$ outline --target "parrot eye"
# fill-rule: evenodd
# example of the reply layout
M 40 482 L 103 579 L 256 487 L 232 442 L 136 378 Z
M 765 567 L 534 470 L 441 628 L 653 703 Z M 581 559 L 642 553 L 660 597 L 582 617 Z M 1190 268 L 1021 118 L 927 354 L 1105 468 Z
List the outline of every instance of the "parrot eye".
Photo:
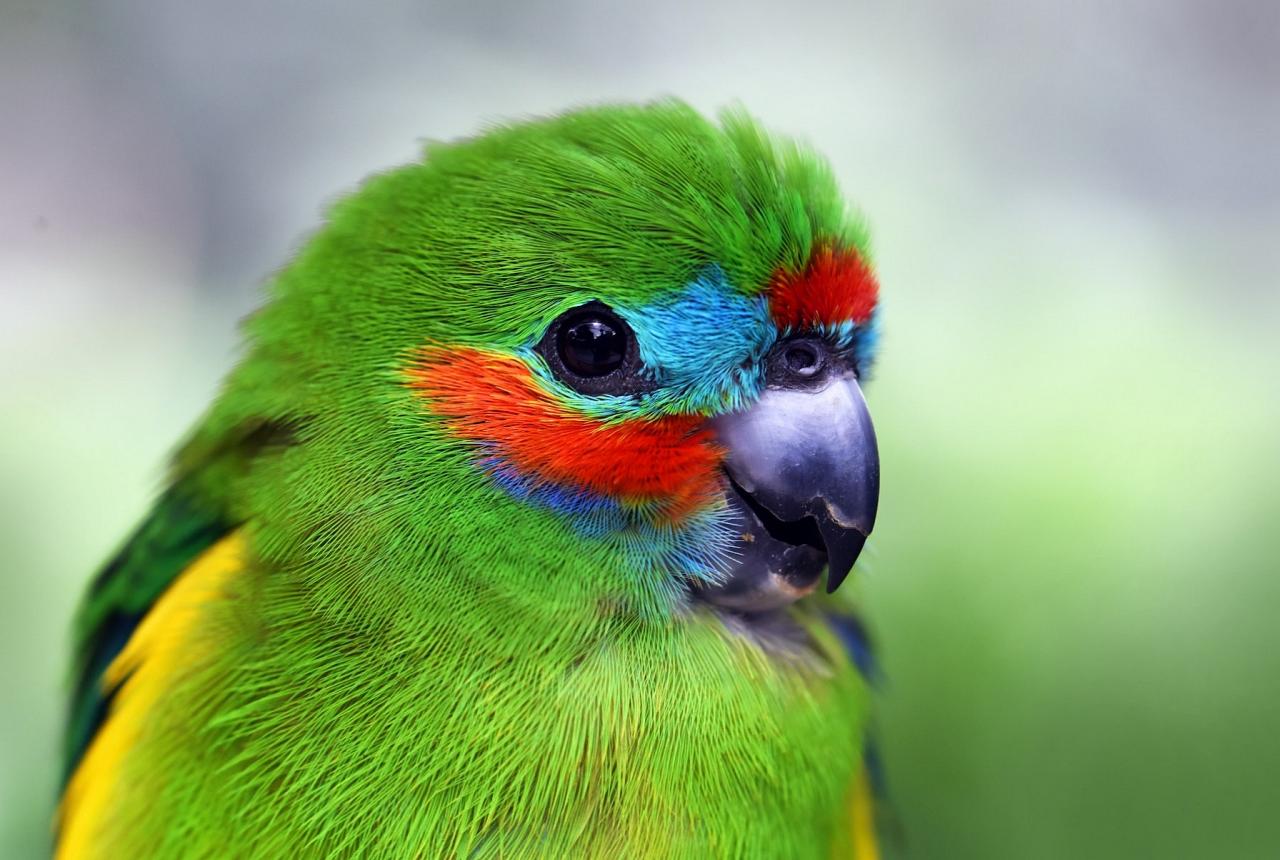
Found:
M 612 372 L 622 365 L 626 351 L 626 335 L 616 318 L 593 310 L 574 314 L 560 324 L 557 345 L 558 352 L 566 368 L 582 377 L 600 377 Z
M 566 312 L 551 324 L 536 348 L 557 378 L 581 393 L 619 395 L 645 392 L 654 389 L 653 381 L 641 374 L 643 367 L 633 332 L 626 322 L 603 303 L 592 302 Z

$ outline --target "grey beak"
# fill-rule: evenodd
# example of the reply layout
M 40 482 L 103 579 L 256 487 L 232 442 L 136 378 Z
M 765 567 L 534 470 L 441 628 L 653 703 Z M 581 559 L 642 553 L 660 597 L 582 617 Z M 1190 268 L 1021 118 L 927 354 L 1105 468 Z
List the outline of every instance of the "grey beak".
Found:
M 853 373 L 830 377 L 821 388 L 769 388 L 749 409 L 715 418 L 712 425 L 727 453 L 725 465 L 730 481 L 729 504 L 746 522 L 738 569 L 731 572 L 728 581 L 706 594 L 711 601 L 743 609 L 762 609 L 788 602 L 812 589 L 826 561 L 828 592 L 834 591 L 848 575 L 875 523 L 879 491 L 879 462 L 875 434 L 863 394 Z

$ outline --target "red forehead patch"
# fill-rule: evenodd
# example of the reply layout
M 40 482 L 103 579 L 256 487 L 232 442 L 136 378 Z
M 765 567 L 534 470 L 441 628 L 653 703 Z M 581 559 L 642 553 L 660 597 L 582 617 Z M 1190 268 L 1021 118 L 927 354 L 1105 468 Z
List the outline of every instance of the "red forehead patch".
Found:
M 781 270 L 776 273 L 768 291 L 770 311 L 774 322 L 781 328 L 803 328 L 818 325 L 837 325 L 844 322 L 865 323 L 870 317 L 878 301 L 878 284 L 874 274 L 856 251 L 824 245 L 814 249 L 804 270 L 798 273 Z

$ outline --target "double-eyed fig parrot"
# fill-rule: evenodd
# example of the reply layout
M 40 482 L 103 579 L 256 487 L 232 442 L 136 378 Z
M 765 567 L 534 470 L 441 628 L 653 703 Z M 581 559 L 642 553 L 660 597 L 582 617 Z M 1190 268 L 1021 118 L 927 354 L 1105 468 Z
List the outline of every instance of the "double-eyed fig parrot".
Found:
M 245 354 L 173 458 L 165 487 L 142 524 L 91 583 L 78 616 L 65 783 L 55 828 L 57 858 L 383 857 L 388 858 L 875 858 L 867 747 L 870 669 L 864 623 L 847 594 L 830 595 L 849 574 L 874 524 L 880 483 L 876 441 L 861 387 L 876 350 L 878 293 L 864 222 L 844 203 L 826 163 L 803 145 L 770 135 L 737 108 L 710 119 L 674 99 L 636 106 L 599 106 L 494 128 L 473 138 L 427 146 L 421 161 L 374 176 L 343 200 L 270 285 L 267 303 L 245 322 Z

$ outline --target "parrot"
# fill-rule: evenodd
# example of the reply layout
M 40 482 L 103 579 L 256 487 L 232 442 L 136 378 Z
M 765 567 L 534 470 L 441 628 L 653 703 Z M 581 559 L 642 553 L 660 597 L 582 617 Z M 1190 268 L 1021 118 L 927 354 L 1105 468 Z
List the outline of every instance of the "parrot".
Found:
M 470 137 L 423 144 L 417 161 L 373 175 L 328 206 L 321 225 L 265 284 L 263 305 L 242 322 L 243 349 L 206 411 L 175 450 L 149 514 L 89 583 L 75 619 L 63 782 L 52 834 L 55 858 L 851 858 L 875 860 L 874 655 L 856 588 L 840 591 L 874 527 L 881 479 L 877 441 L 862 388 L 874 364 L 880 327 L 879 290 L 865 218 L 842 197 L 831 165 L 807 143 L 773 133 L 739 105 L 708 115 L 675 98 L 591 106 L 493 124 Z

